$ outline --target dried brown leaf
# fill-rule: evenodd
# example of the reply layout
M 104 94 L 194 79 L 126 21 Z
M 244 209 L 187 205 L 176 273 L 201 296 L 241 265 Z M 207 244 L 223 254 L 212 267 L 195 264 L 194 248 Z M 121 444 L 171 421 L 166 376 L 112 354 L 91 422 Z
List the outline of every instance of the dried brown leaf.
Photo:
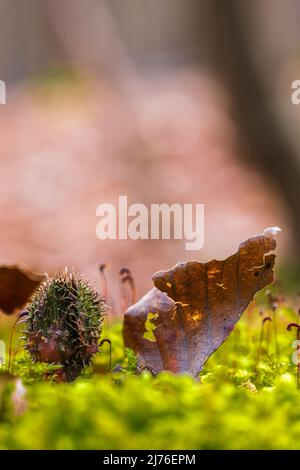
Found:
M 139 356 L 140 366 L 150 368 L 154 374 L 166 369 L 175 373 L 188 372 L 196 377 L 206 361 L 228 336 L 257 291 L 273 282 L 275 255 L 268 253 L 275 249 L 277 228 L 270 228 L 260 234 L 250 238 L 240 244 L 237 253 L 224 260 L 212 260 L 205 264 L 195 261 L 178 263 L 172 269 L 155 273 L 153 277 L 155 288 L 150 290 L 142 299 L 126 311 L 123 330 L 125 345 L 133 349 Z M 147 335 L 147 321 L 153 322 L 151 333 L 156 341 L 146 339 L 152 336 Z M 149 313 L 153 314 L 149 320 Z
M 10 266 L 2 265 L 0 268 L 0 310 L 4 313 L 10 315 L 18 308 L 20 308 L 26 303 L 33 292 L 44 279 L 45 281 L 45 276 L 43 275 L 33 273 L 27 269 L 16 266 Z

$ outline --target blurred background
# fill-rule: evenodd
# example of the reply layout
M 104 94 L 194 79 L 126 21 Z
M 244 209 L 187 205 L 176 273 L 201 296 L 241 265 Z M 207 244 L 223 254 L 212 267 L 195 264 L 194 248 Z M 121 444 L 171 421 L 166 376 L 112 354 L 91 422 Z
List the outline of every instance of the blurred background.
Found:
M 26 265 L 35 271 L 51 273 L 66 266 L 74 267 L 99 283 L 98 262 L 108 262 L 112 295 L 118 288 L 118 271 L 126 265 L 135 275 L 139 296 L 152 285 L 151 273 L 169 267 L 181 260 L 196 259 L 201 261 L 228 256 L 235 251 L 240 241 L 274 224 L 282 228 L 278 253 L 281 265 L 286 259 L 300 266 L 300 138 L 299 133 L 300 107 L 291 103 L 291 83 L 300 78 L 300 2 L 295 0 L 229 0 L 222 2 L 215 0 L 63 0 L 0 0 L 0 79 L 7 83 L 7 105 L 0 105 L 0 176 L 1 262 Z M 205 245 L 200 252 L 185 251 L 184 240 L 99 241 L 96 237 L 96 207 L 103 202 L 117 203 L 118 195 L 128 195 L 129 203 L 205 203 Z

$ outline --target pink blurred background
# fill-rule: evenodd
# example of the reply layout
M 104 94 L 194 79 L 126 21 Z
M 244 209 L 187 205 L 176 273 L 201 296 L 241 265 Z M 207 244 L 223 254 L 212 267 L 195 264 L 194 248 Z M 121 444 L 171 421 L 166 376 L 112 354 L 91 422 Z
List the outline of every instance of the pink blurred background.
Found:
M 274 224 L 282 228 L 278 252 L 281 260 L 287 255 L 294 240 L 293 215 L 274 178 L 249 163 L 238 127 L 233 117 L 234 101 L 225 83 L 205 62 L 191 57 L 192 43 L 203 44 L 198 37 L 188 36 L 192 12 L 187 18 L 186 27 L 172 49 L 169 44 L 176 25 L 153 39 L 150 33 L 130 27 L 138 3 L 132 2 L 132 17 L 114 2 L 111 10 L 106 2 L 98 2 L 105 8 L 99 12 L 99 23 L 82 1 L 75 0 L 71 10 L 55 1 L 39 7 L 37 2 L 29 2 L 27 16 L 18 2 L 2 3 L 3 13 L 11 12 L 6 27 L 8 34 L 15 25 L 23 27 L 16 32 L 14 48 L 10 42 L 3 50 L 3 79 L 8 79 L 7 104 L 0 107 L 0 177 L 1 259 L 3 263 L 19 263 L 39 272 L 53 272 L 66 266 L 74 268 L 90 277 L 100 286 L 98 266 L 101 261 L 109 264 L 108 274 L 112 296 L 118 296 L 119 269 L 126 266 L 133 272 L 140 295 L 152 285 L 151 276 L 156 270 L 168 268 L 181 260 L 196 259 L 201 261 L 225 257 L 235 251 L 240 241 Z M 117 203 L 118 195 L 127 195 L 130 203 L 203 203 L 205 207 L 205 242 L 203 250 L 196 252 L 186 251 L 182 240 L 99 241 L 96 236 L 96 207 L 103 202 Z M 293 76 L 294 55 L 283 50 L 286 87 Z M 277 101 L 289 110 L 280 87 L 276 85 Z M 184 37 L 190 38 L 182 61 L 180 45 Z M 17 45 L 24 49 L 22 69 Z M 180 60 L 174 60 L 174 50 L 180 50 Z M 276 64 L 276 59 L 270 53 L 269 64 Z M 200 18 L 203 26 L 205 18 L 205 7 Z M 38 27 L 39 21 L 47 23 L 47 28 Z M 15 9 L 20 7 L 18 19 L 14 16 Z M 89 34 L 100 41 L 91 42 Z M 154 47 L 158 36 L 161 42 Z

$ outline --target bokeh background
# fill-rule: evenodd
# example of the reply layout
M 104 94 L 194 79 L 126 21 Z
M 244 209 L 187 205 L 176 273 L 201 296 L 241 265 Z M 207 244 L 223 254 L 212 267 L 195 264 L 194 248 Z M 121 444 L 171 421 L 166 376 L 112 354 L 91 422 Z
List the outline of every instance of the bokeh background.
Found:
M 205 261 L 212 257 L 222 258 L 235 251 L 240 241 L 270 226 L 281 226 L 279 261 L 300 264 L 300 145 L 299 128 L 300 108 L 291 103 L 291 83 L 300 77 L 300 2 L 292 0 L 236 1 L 186 0 L 63 0 L 0 0 L 0 79 L 7 83 L 7 105 L 0 105 L 0 257 L 2 262 L 25 265 L 38 272 L 53 272 L 66 266 L 74 267 L 99 283 L 98 262 L 110 263 L 108 273 L 112 297 L 118 297 L 118 271 L 125 266 L 133 271 L 139 295 L 151 286 L 151 274 L 159 269 L 168 268 L 181 260 L 196 259 Z M 205 246 L 200 252 L 185 252 L 183 241 L 99 241 L 96 237 L 96 207 L 103 202 L 116 203 L 121 194 L 128 195 L 129 203 L 205 203 Z

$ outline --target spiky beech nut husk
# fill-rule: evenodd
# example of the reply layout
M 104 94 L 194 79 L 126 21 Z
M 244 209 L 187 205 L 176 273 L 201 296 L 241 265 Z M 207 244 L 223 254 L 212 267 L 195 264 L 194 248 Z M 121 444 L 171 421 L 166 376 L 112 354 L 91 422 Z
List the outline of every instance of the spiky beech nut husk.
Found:
M 85 365 L 89 364 L 93 356 L 98 350 L 98 341 L 101 331 L 105 308 L 104 301 L 88 282 L 75 273 L 62 272 L 43 282 L 33 296 L 31 302 L 27 307 L 28 315 L 26 336 L 27 342 L 26 347 L 34 361 L 59 364 L 63 366 L 62 372 L 67 381 L 74 380 L 80 373 Z

